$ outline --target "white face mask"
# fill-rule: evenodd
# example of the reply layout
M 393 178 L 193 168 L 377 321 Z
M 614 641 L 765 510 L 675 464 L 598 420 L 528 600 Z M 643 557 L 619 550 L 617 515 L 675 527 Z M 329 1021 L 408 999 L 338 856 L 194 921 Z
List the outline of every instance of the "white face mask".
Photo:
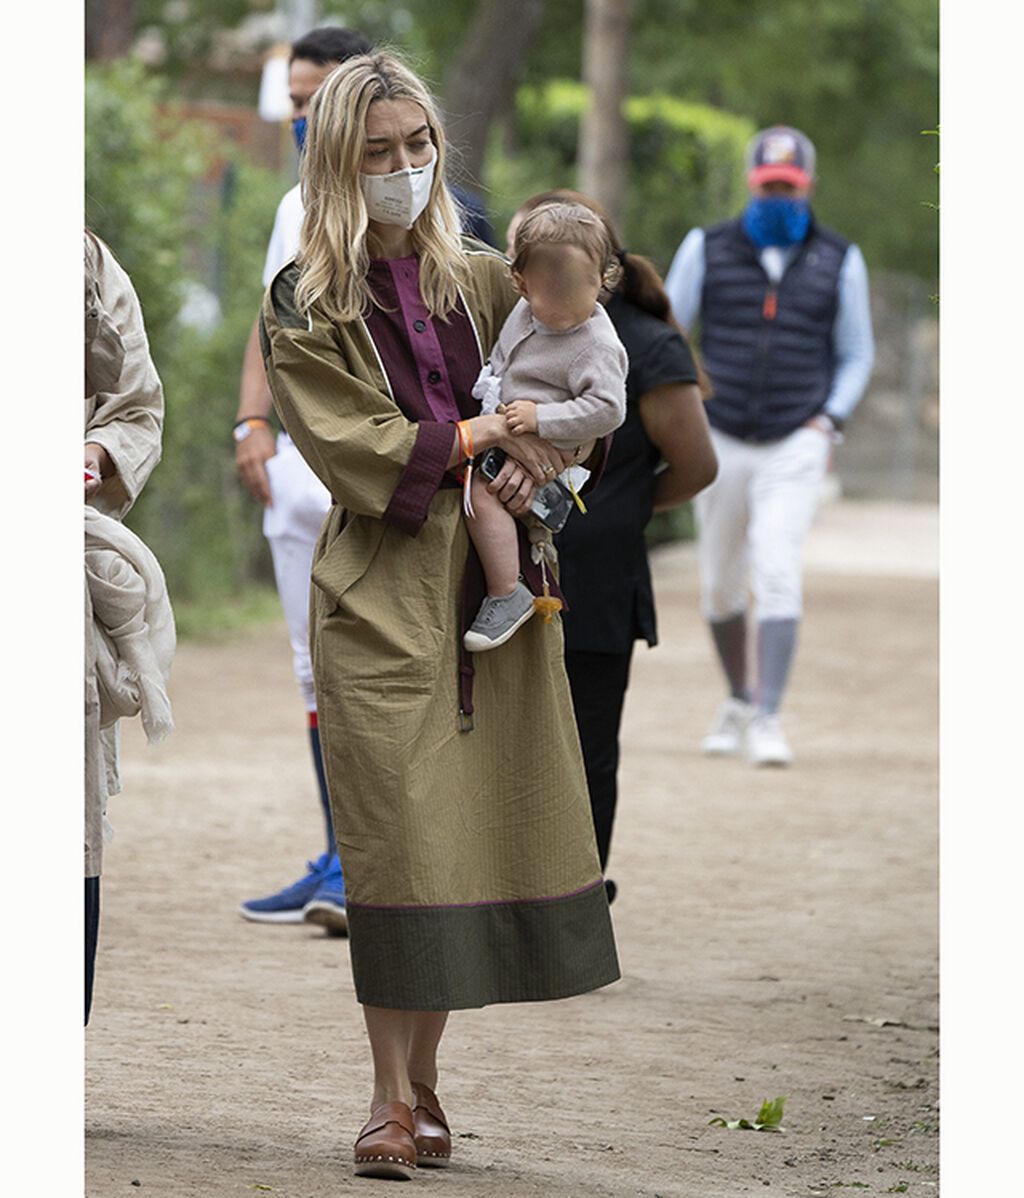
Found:
M 361 173 L 360 180 L 369 219 L 384 224 L 397 225 L 409 230 L 427 206 L 432 185 L 437 154 L 433 146 L 431 160 L 423 167 L 406 169 L 382 175 Z

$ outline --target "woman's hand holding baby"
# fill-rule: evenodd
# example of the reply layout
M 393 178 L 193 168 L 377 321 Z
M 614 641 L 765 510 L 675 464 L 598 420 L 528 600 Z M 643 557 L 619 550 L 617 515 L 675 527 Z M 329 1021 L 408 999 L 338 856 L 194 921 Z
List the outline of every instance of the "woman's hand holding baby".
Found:
M 547 441 L 535 434 L 525 432 L 513 435 L 510 431 L 499 443 L 508 455 L 524 467 L 538 485 L 542 485 L 548 482 L 564 469 L 572 460 L 571 452 L 560 450 Z

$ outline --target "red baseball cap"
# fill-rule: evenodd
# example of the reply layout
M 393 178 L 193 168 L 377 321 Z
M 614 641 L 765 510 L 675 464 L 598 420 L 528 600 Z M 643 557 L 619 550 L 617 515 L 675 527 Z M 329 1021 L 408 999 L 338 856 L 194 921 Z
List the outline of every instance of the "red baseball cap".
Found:
M 814 182 L 816 154 L 813 144 L 800 130 L 786 126 L 778 125 L 758 132 L 748 146 L 746 157 L 747 181 L 750 187 L 755 187 L 774 181 L 788 182 L 798 187 L 809 187 Z

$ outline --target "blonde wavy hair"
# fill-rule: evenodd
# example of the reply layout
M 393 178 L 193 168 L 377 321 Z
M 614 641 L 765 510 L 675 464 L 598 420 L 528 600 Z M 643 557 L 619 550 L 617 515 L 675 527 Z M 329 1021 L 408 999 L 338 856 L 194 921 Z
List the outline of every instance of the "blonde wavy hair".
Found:
M 456 304 L 459 285 L 469 277 L 461 244 L 458 211 L 444 181 L 446 142 L 437 106 L 420 80 L 394 53 L 384 52 L 347 59 L 328 76 L 312 98 L 300 171 L 300 181 L 305 212 L 297 256 L 300 272 L 295 301 L 304 314 L 315 304 L 331 319 L 344 323 L 368 315 L 375 301 L 367 281 L 373 242 L 360 180 L 366 142 L 366 120 L 371 105 L 378 100 L 410 100 L 422 107 L 436 156 L 429 202 L 411 230 L 414 251 L 420 256 L 420 293 L 431 316 L 444 319 Z

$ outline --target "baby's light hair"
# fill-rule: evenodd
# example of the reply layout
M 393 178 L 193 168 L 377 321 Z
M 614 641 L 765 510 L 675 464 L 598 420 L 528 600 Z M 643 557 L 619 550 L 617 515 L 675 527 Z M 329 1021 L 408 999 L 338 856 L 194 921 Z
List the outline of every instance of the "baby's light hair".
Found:
M 553 244 L 570 244 L 582 249 L 594 262 L 603 281 L 620 269 L 613 244 L 604 223 L 596 213 L 580 203 L 556 201 L 542 204 L 525 215 L 515 231 L 511 268 L 514 273 L 522 273 L 534 247 Z M 617 279 L 610 282 L 613 287 Z

